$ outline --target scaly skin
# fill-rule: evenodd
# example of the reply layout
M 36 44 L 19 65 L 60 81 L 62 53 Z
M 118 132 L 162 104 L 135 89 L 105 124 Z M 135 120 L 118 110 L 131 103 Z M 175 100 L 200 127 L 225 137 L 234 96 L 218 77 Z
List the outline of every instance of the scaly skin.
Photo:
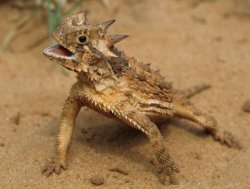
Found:
M 171 83 L 165 82 L 163 77 L 156 71 L 152 71 L 149 65 L 144 64 L 133 58 L 128 57 L 121 51 L 115 48 L 114 44 L 126 38 L 126 35 L 106 35 L 106 30 L 115 20 L 108 21 L 97 25 L 91 25 L 87 23 L 86 13 L 82 13 L 65 18 L 60 26 L 55 30 L 54 36 L 59 45 L 48 48 L 44 50 L 44 55 L 68 69 L 77 73 L 77 81 L 72 87 L 68 98 L 65 103 L 61 118 L 57 140 L 56 151 L 56 157 L 44 168 L 43 172 L 48 176 L 54 172 L 59 174 L 62 169 L 67 169 L 66 158 L 75 121 L 81 107 L 86 106 L 107 116 L 120 120 L 144 133 L 148 138 L 152 146 L 153 152 L 156 157 L 160 181 L 164 183 L 168 175 L 170 183 L 177 184 L 176 174 L 179 170 L 171 158 L 165 146 L 163 137 L 155 124 L 173 117 L 177 117 L 187 119 L 197 123 L 201 126 L 218 141 L 230 147 L 240 148 L 239 144 L 230 133 L 217 127 L 216 121 L 211 117 L 204 114 L 188 101 L 188 98 L 208 87 L 207 85 L 202 85 L 183 92 L 173 90 Z

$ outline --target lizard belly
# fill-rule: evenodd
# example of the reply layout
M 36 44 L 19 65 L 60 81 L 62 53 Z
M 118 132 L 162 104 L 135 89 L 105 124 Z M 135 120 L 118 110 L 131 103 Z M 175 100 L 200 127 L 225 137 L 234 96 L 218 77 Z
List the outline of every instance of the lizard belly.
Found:
M 115 118 L 114 113 L 117 109 L 122 109 L 121 96 L 123 96 L 118 93 L 113 93 L 111 89 L 107 92 L 97 93 L 94 89 L 90 88 L 85 88 L 83 91 L 79 92 L 79 98 L 82 103 L 91 109 L 92 109 L 108 117 Z M 119 107 L 118 105 L 119 103 Z
M 94 88 L 88 87 L 85 86 L 82 90 L 78 91 L 79 96 L 84 105 L 108 117 L 114 118 L 114 111 L 118 111 L 126 113 L 127 112 L 139 112 L 143 114 L 148 116 L 149 118 L 158 122 L 158 120 L 162 120 L 163 118 L 172 117 L 173 111 L 173 106 L 172 102 L 165 102 L 158 100 L 147 98 L 142 97 L 137 95 L 135 91 L 129 91 L 129 93 L 125 90 L 114 90 L 110 88 L 101 92 L 97 92 Z

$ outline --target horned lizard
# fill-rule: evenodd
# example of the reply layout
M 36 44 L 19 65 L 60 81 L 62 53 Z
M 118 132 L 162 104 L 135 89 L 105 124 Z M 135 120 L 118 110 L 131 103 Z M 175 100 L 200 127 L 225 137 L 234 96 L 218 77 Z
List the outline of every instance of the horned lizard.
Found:
M 153 152 L 157 161 L 157 166 L 160 180 L 163 184 L 168 179 L 170 183 L 177 184 L 176 174 L 179 170 L 171 158 L 165 146 L 163 137 L 156 124 L 172 117 L 183 118 L 197 123 L 203 127 L 207 133 L 213 136 L 215 140 L 230 147 L 240 148 L 239 144 L 230 133 L 218 127 L 214 119 L 198 110 L 193 104 L 188 101 L 189 97 L 208 86 L 203 85 L 199 86 L 185 92 L 174 90 L 170 82 L 166 82 L 162 76 L 157 71 L 153 71 L 148 64 L 143 64 L 134 58 L 128 57 L 121 51 L 114 47 L 116 43 L 128 37 L 127 35 L 106 35 L 108 27 L 116 21 L 111 20 L 95 25 L 88 24 L 86 12 L 83 12 L 72 16 L 69 16 L 63 19 L 60 26 L 54 31 L 54 37 L 58 44 L 44 50 L 44 54 L 50 59 L 58 63 L 77 74 L 77 81 L 72 87 L 69 95 L 66 101 L 62 112 L 57 140 L 56 151 L 56 157 L 44 167 L 43 172 L 48 176 L 54 172 L 58 174 L 64 169 L 67 169 L 66 157 L 70 142 L 73 129 L 77 115 L 82 107 L 86 106 L 109 117 L 115 118 L 144 133 L 148 138 L 152 146 Z

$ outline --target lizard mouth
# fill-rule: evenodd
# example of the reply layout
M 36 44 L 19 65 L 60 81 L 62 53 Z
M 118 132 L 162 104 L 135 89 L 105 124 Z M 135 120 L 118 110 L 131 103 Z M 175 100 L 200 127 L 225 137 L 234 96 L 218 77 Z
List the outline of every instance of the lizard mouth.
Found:
M 70 51 L 66 48 L 59 44 L 52 46 L 45 49 L 44 49 L 43 53 L 47 56 L 51 58 L 63 59 L 74 60 L 75 60 L 75 55 Z

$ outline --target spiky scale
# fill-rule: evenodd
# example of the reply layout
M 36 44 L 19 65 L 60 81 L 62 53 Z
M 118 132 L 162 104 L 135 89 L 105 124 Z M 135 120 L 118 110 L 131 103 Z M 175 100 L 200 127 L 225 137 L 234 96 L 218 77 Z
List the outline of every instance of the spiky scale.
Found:
M 99 25 L 103 30 L 107 30 L 116 20 L 110 20 L 106 21 Z
M 126 35 L 110 35 L 107 37 L 108 45 L 108 46 L 112 46 L 121 41 L 127 38 L 128 37 L 130 36 Z

